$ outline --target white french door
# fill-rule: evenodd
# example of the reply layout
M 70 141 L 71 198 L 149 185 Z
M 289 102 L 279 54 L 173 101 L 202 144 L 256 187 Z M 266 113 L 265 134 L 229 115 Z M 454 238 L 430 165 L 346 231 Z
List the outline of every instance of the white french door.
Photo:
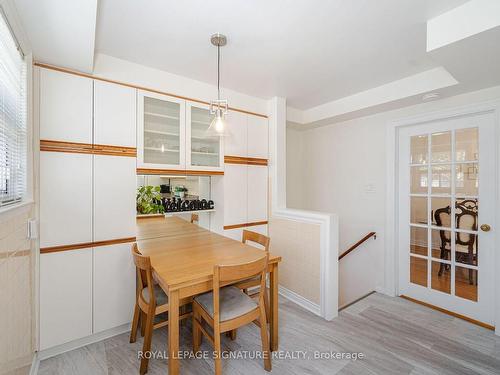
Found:
M 399 135 L 399 293 L 491 325 L 494 320 L 494 291 L 495 211 L 495 135 L 493 114 L 484 114 L 436 121 L 402 128 Z

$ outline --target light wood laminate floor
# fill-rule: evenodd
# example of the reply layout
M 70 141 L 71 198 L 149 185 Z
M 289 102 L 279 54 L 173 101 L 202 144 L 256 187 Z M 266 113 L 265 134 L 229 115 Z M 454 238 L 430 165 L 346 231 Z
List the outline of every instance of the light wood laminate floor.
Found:
M 285 299 L 280 300 L 280 351 L 307 351 L 308 359 L 273 359 L 273 369 L 271 374 L 462 374 L 500 374 L 500 338 L 491 331 L 461 320 L 399 298 L 393 298 L 378 294 L 373 294 L 342 311 L 337 319 L 328 323 Z M 134 344 L 129 344 L 127 333 L 41 361 L 39 375 L 114 374 L 138 374 L 139 362 L 136 352 L 142 348 L 142 338 Z M 223 336 L 223 347 L 234 352 L 241 350 L 259 351 L 260 342 L 258 326 L 250 325 L 239 330 L 236 342 Z M 223 374 L 266 374 L 261 359 L 232 359 L 223 361 Z M 213 360 L 181 360 L 181 374 L 213 374 Z M 362 352 L 366 358 L 355 360 L 313 359 L 314 351 L 327 352 Z M 153 350 L 166 350 L 167 336 L 165 328 L 155 331 L 153 339 Z M 148 374 L 167 374 L 167 359 L 151 359 Z M 181 350 L 191 350 L 191 324 L 181 326 Z M 211 350 L 205 341 L 201 350 Z

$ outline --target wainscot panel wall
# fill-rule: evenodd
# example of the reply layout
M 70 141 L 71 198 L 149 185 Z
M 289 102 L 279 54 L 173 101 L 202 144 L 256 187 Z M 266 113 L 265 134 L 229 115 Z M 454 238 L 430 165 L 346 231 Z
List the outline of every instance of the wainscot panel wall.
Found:
M 31 366 L 36 343 L 36 318 L 34 302 L 35 298 L 35 245 L 33 241 L 27 239 L 27 223 L 29 218 L 33 217 L 33 205 L 28 205 L 2 214 L 0 221 L 0 293 L 1 299 L 0 310 L 0 331 L 2 335 L 0 342 L 0 374 L 28 374 Z

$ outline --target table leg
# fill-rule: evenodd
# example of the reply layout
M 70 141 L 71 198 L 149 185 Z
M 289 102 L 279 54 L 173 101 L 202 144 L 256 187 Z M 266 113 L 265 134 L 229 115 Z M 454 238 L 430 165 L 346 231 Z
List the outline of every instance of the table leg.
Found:
M 169 355 L 168 364 L 168 375 L 175 375 L 179 374 L 179 361 L 178 357 L 179 353 L 179 293 L 176 289 L 175 291 L 169 291 L 168 295 L 169 301 L 169 306 L 168 317 L 169 321 L 168 328 L 168 351 Z
M 271 269 L 270 276 L 270 339 L 270 343 L 271 351 L 277 351 L 279 346 L 278 327 L 278 268 L 277 264 L 273 264 Z

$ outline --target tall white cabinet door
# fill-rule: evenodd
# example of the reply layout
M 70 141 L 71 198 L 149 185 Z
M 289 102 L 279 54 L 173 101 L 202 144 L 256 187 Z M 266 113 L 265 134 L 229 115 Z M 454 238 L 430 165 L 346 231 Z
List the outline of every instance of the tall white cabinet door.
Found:
M 92 102 L 93 80 L 88 78 L 41 68 L 40 71 L 40 139 L 47 140 L 52 140 L 92 144 Z
M 94 155 L 94 241 L 98 241 L 131 237 L 135 237 L 136 227 L 136 208 L 135 204 L 136 186 L 136 167 L 135 158 L 129 157 L 116 156 Z
M 248 115 L 248 140 L 247 155 L 248 157 L 261 158 L 268 159 L 268 119 L 252 115 Z
M 92 155 L 52 152 L 40 152 L 40 248 L 47 247 L 92 242 Z
M 136 147 L 136 89 L 116 84 L 95 80 L 94 83 L 94 144 L 111 145 L 129 147 Z
M 226 164 L 224 178 L 224 225 L 231 225 L 245 223 L 247 222 L 247 165 L 231 164 Z
M 93 334 L 128 323 L 132 321 L 135 298 L 135 268 L 131 253 L 131 243 L 126 243 L 94 248 L 93 297 L 94 295 L 93 312 Z
M 248 185 L 247 216 L 248 222 L 252 222 L 267 221 L 268 217 L 268 170 L 267 166 L 256 166 L 248 165 Z
M 224 137 L 224 155 L 247 157 L 247 115 L 239 112 L 233 111 L 228 111 L 226 122 L 228 136 Z
M 45 349 L 72 341 L 92 334 L 92 248 L 58 252 L 40 255 L 40 350 Z

